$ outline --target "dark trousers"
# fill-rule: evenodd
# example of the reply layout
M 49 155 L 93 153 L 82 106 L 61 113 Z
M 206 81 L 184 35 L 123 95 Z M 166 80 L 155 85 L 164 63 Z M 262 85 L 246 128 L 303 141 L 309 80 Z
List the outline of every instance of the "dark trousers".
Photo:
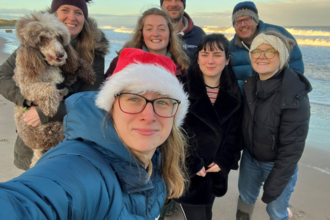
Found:
M 214 198 L 212 202 L 213 203 L 206 205 L 189 205 L 181 204 L 187 219 L 188 220 L 211 220 L 212 218 L 212 209 L 214 201 Z

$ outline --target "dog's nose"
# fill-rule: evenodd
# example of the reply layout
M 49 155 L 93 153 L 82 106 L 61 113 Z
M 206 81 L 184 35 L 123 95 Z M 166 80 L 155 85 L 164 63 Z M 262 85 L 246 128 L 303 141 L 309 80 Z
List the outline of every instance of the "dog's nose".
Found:
M 64 53 L 57 52 L 56 55 L 57 58 L 63 58 L 64 54 Z

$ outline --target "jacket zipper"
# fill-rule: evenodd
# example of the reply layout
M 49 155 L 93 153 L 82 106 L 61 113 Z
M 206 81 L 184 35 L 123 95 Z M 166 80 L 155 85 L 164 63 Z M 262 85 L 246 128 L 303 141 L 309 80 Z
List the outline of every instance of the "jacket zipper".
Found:
M 272 150 L 276 149 L 275 148 L 275 135 L 272 135 Z
M 261 100 L 257 100 L 256 105 L 256 107 L 254 113 L 253 121 L 252 136 L 251 144 L 252 152 L 252 157 L 255 158 L 254 153 L 254 146 L 253 144 L 254 134 L 255 118 L 257 114 L 256 115 L 259 106 L 261 103 L 263 94 L 262 92 L 262 95 L 260 99 Z M 263 82 L 261 82 L 261 91 L 263 92 Z

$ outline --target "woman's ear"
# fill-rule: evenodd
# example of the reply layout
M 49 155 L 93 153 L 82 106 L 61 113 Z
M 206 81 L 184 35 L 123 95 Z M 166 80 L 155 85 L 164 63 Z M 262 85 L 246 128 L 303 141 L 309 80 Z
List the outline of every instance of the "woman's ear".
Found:
M 226 65 L 228 65 L 230 61 L 230 57 L 231 59 L 230 54 L 226 62 Z
M 65 47 L 66 54 L 67 52 L 67 56 L 66 63 L 60 68 L 62 69 L 66 72 L 69 73 L 73 73 L 77 70 L 78 66 L 78 57 L 77 53 L 70 44 Z
M 31 47 L 28 47 L 20 46 L 17 52 L 17 54 L 16 65 L 20 66 L 24 72 L 24 75 L 28 78 L 33 79 L 37 77 L 42 74 L 45 70 L 47 66 L 47 63 L 46 63 L 44 58 L 40 51 Z

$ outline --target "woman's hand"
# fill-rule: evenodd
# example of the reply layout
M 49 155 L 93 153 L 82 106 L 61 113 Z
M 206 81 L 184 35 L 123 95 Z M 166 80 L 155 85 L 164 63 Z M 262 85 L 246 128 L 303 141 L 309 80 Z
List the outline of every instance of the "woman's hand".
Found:
M 23 114 L 23 118 L 24 120 L 29 126 L 36 127 L 41 124 L 41 122 L 39 116 L 35 107 L 36 106 L 31 106 L 33 107 L 29 107 L 31 108 Z
M 203 167 L 196 175 L 203 177 L 207 176 L 206 175 L 205 167 Z
M 216 164 L 214 162 L 212 163 L 208 166 L 209 168 L 210 169 L 206 170 L 206 173 L 214 172 L 218 172 L 221 171 L 220 167 Z

